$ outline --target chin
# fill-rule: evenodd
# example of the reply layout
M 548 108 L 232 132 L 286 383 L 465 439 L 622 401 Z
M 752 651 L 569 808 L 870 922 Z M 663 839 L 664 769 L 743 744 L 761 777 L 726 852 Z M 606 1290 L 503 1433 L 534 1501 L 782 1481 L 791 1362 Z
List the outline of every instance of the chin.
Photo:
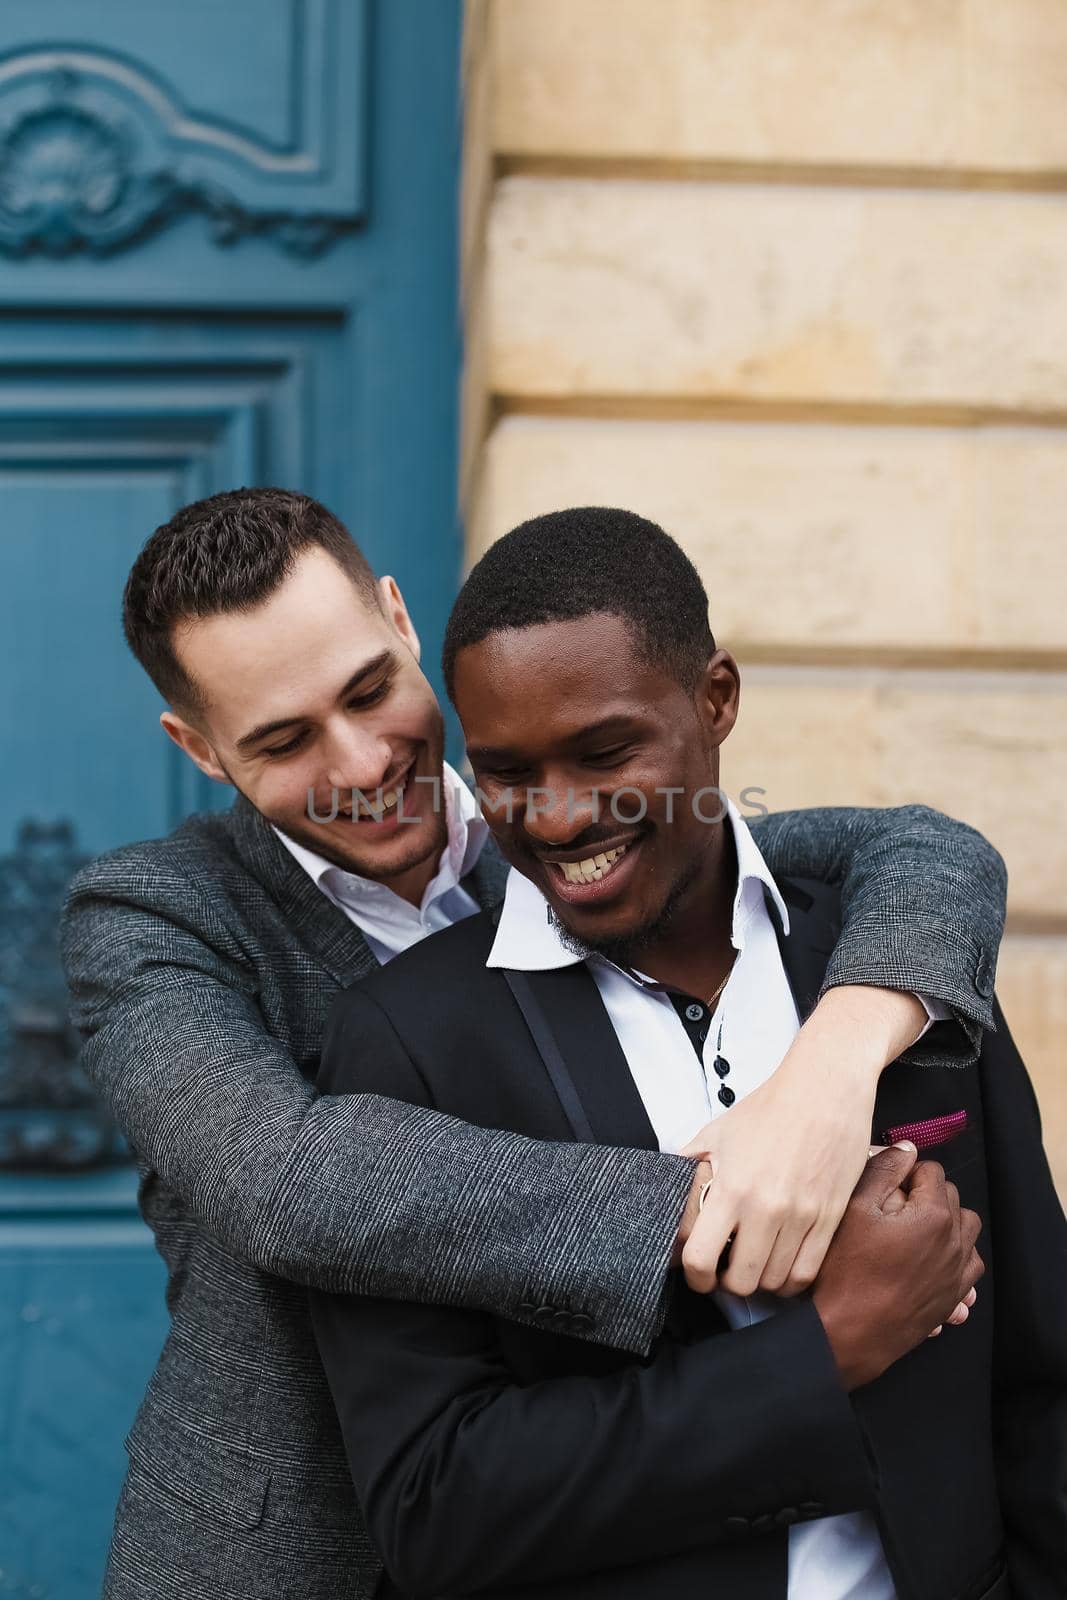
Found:
M 588 914 L 575 916 L 574 907 L 558 905 L 553 901 L 552 910 L 557 926 L 565 942 L 598 952 L 609 953 L 623 947 L 640 944 L 646 932 L 646 926 L 639 918 L 619 916 L 609 918 Z

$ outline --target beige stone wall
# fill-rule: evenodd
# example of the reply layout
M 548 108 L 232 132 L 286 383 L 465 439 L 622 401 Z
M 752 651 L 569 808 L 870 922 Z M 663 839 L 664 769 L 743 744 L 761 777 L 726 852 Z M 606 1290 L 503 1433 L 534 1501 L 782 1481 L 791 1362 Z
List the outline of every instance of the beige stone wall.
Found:
M 662 521 L 696 558 L 710 589 L 713 626 L 744 667 L 745 715 L 727 753 L 726 782 L 761 784 L 772 806 L 924 800 L 976 824 L 1002 849 L 1011 871 L 1010 924 L 999 975 L 1002 1000 L 1038 1085 L 1052 1162 L 1067 1194 L 1067 1079 L 1059 1060 L 1067 1022 L 1067 847 L 1056 814 L 1067 780 L 1067 17 L 1062 0 L 593 0 L 474 0 L 467 10 L 463 262 L 467 338 L 462 481 L 471 557 L 526 514 L 570 503 L 622 503 Z

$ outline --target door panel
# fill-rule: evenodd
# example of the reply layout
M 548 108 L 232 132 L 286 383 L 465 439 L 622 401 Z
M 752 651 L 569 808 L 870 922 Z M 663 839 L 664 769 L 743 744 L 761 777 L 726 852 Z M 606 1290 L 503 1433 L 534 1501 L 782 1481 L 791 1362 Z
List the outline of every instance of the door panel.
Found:
M 158 730 L 159 696 L 125 650 L 117 622 L 124 579 L 147 533 L 190 500 L 235 484 L 274 480 L 296 484 L 329 482 L 338 508 L 350 501 L 357 462 L 341 377 L 352 353 L 344 320 L 317 317 L 280 323 L 246 318 L 235 325 L 177 318 L 161 324 L 98 318 L 92 328 L 38 322 L 0 330 L 7 360 L 0 360 L 0 488 L 4 506 L 4 582 L 0 590 L 0 675 L 11 691 L 0 704 L 0 745 L 18 781 L 0 791 L 0 854 L 13 850 L 23 820 L 70 823 L 79 848 L 89 854 L 169 831 L 191 810 L 230 804 L 230 792 L 202 777 Z M 41 761 L 42 729 L 52 729 L 47 761 Z
M 66 1020 L 54 931 L 65 882 L 82 856 L 170 829 L 191 810 L 228 805 L 230 792 L 203 779 L 158 730 L 159 699 L 123 644 L 120 595 L 132 559 L 153 528 L 186 501 L 245 482 L 307 488 L 347 520 L 376 568 L 396 574 L 419 626 L 431 681 L 461 559 L 455 509 L 458 0 L 184 0 L 180 7 L 114 0 L 4 0 L 0 13 L 0 854 L 0 1593 L 51 1600 L 97 1596 L 124 1463 L 122 1444 L 166 1331 L 162 1266 L 135 1209 L 135 1178 L 127 1153 L 79 1074 Z

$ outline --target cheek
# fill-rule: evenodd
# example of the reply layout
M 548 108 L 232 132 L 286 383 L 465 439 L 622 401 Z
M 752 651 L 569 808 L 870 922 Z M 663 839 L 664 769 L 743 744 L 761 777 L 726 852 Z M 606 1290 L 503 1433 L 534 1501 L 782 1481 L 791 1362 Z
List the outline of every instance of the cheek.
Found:
M 306 816 L 308 791 L 315 788 L 315 772 L 305 764 L 299 763 L 291 766 L 265 767 L 257 776 L 248 792 L 257 807 L 269 816 L 296 818 Z
M 416 679 L 398 687 L 382 709 L 382 730 L 395 736 L 432 742 L 441 726 L 441 711 L 430 687 L 426 680 Z

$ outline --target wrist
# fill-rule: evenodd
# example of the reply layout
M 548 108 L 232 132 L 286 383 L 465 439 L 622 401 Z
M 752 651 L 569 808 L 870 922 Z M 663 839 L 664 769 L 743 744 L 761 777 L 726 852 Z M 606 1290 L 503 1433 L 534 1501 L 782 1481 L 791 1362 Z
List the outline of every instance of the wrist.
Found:
M 865 1370 L 862 1360 L 854 1359 L 859 1347 L 848 1326 L 847 1308 L 841 1304 L 836 1296 L 821 1293 L 818 1282 L 812 1292 L 812 1301 L 821 1323 L 842 1387 L 849 1393 L 867 1383 L 875 1374 Z
M 842 1046 L 847 1046 L 849 1060 L 859 1075 L 875 1082 L 886 1066 L 902 1054 L 921 1034 L 928 1020 L 926 1008 L 917 996 L 909 992 L 864 985 L 839 985 L 825 992 L 811 1018 L 832 1029 L 839 1056 Z

